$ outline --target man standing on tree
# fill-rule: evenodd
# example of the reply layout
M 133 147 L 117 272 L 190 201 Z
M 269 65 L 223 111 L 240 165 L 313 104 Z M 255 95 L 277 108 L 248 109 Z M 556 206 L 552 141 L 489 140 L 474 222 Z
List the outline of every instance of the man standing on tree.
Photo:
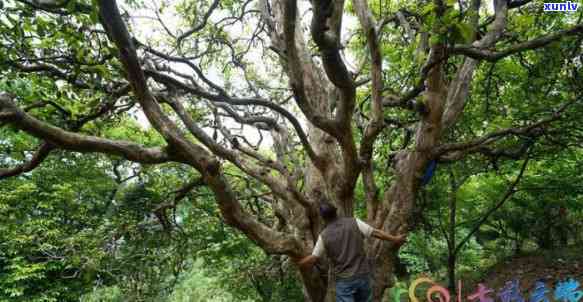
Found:
M 358 219 L 350 217 L 337 217 L 336 209 L 330 202 L 325 201 L 320 204 L 319 212 L 327 225 L 318 238 L 317 242 L 311 255 L 295 260 L 302 269 L 306 269 L 315 264 L 317 260 L 325 254 L 333 262 L 336 279 L 336 302 L 365 302 L 369 301 L 371 294 L 370 278 L 371 268 L 364 249 L 364 238 L 373 237 L 393 242 L 398 245 L 402 245 L 405 241 L 405 235 L 393 236 L 373 227 Z

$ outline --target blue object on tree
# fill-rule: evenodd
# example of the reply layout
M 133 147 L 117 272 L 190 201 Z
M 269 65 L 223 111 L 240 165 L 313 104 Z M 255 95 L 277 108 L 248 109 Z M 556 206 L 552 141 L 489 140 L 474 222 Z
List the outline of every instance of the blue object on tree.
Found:
M 431 160 L 428 165 L 423 176 L 421 183 L 422 186 L 424 186 L 429 183 L 433 176 L 436 169 L 437 161 L 435 160 Z

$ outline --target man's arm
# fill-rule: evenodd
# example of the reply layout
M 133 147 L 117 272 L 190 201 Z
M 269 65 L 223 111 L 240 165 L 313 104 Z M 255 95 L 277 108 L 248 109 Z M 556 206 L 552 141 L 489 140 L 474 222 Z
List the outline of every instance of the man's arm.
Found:
M 406 235 L 400 235 L 394 236 L 387 233 L 379 229 L 374 228 L 368 224 L 359 219 L 356 219 L 357 225 L 360 230 L 365 237 L 374 237 L 383 240 L 390 241 L 399 246 L 404 243 L 406 239 Z
M 308 255 L 298 260 L 297 263 L 300 268 L 304 270 L 309 268 L 315 264 L 317 262 L 318 258 L 317 256 L 313 255 Z
M 303 270 L 307 269 L 311 267 L 316 263 L 318 259 L 324 255 L 325 251 L 325 249 L 323 241 L 320 235 L 314 247 L 314 249 L 311 255 L 306 256 L 302 257 L 292 258 L 293 261 Z
M 403 235 L 398 235 L 394 236 L 387 233 L 379 229 L 374 228 L 371 235 L 376 238 L 387 241 L 390 241 L 398 245 L 398 246 L 402 245 L 405 241 L 407 236 Z

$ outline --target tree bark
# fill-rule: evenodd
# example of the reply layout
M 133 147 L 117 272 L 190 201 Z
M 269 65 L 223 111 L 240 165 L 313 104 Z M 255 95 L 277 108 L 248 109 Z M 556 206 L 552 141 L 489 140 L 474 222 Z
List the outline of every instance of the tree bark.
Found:
M 448 250 L 448 287 L 450 292 L 454 293 L 456 289 L 456 285 L 455 280 L 456 277 L 455 270 L 457 255 L 456 246 L 456 214 L 457 202 L 456 195 L 458 186 L 456 183 L 455 178 L 453 172 L 450 171 L 450 182 L 449 205 L 449 212 L 448 236 L 447 240 Z

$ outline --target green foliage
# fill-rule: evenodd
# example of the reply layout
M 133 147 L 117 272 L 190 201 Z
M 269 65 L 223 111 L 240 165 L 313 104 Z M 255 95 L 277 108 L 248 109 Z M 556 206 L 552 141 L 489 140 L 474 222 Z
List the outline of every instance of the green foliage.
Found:
M 21 301 L 76 301 L 78 296 L 90 287 L 104 253 L 101 248 L 100 231 L 100 222 L 103 212 L 108 206 L 107 196 L 112 185 L 111 180 L 101 170 L 96 168 L 97 158 L 86 158 L 78 163 L 74 157 L 63 157 L 51 161 L 28 177 L 3 181 L 0 186 L 0 245 L 0 300 Z
M 170 302 L 204 302 L 202 301 L 217 302 L 246 301 L 254 301 L 252 300 L 242 300 L 236 299 L 228 292 L 221 288 L 218 278 L 209 277 L 207 272 L 204 267 L 204 262 L 199 259 L 193 265 L 190 271 L 183 275 L 180 282 L 176 287 L 173 293 L 169 297 L 167 301 Z
M 100 287 L 95 289 L 89 293 L 84 295 L 80 297 L 80 302 L 121 302 L 126 301 L 123 296 L 122 291 L 116 286 L 109 287 Z

